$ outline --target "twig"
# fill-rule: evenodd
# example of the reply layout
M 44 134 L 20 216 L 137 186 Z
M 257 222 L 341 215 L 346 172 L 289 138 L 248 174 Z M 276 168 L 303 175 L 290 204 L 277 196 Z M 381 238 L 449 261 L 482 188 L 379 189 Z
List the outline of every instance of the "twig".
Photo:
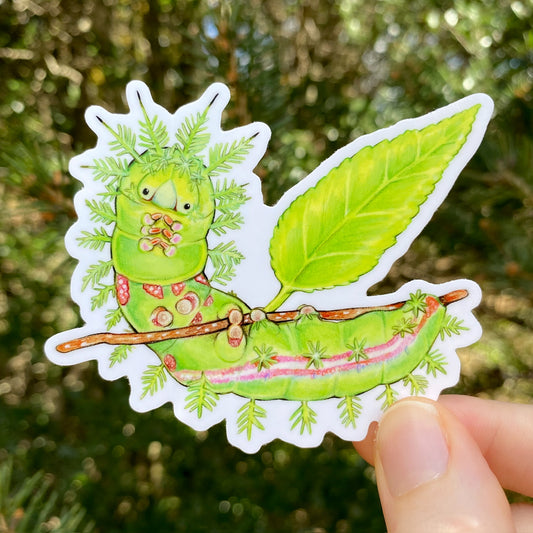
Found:
M 212 322 L 161 331 L 137 333 L 103 333 L 93 334 L 60 344 L 56 348 L 58 352 L 67 353 L 78 349 L 105 343 L 112 345 L 125 345 L 148 344 L 168 340 L 198 336 L 210 334 L 225 330 L 231 325 L 228 317 Z M 352 319 L 372 311 L 389 311 L 397 309 L 403 306 L 405 301 L 383 306 L 353 308 L 325 311 L 316 311 L 321 319 L 332 321 L 339 321 Z M 301 310 L 266 312 L 266 319 L 273 322 L 280 323 L 293 321 L 301 315 Z M 439 297 L 441 304 L 445 306 L 468 297 L 468 290 L 456 290 Z M 243 316 L 242 325 L 248 325 L 254 322 L 249 313 Z

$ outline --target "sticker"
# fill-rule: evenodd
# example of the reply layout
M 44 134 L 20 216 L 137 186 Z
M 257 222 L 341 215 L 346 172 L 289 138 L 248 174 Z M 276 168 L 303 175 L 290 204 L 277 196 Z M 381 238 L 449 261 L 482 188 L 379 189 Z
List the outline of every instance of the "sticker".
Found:
M 476 342 L 482 331 L 472 312 L 482 298 L 477 284 L 465 279 L 437 285 L 414 279 L 392 294 L 368 297 L 367 289 L 384 278 L 394 261 L 405 253 L 447 195 L 453 183 L 482 140 L 493 106 L 491 99 L 478 93 L 424 116 L 408 120 L 357 139 L 335 153 L 271 207 L 264 205 L 259 178 L 252 172 L 266 150 L 271 130 L 263 123 L 254 123 L 228 131 L 221 130 L 221 115 L 231 96 L 226 85 L 211 85 L 199 99 L 171 114 L 154 102 L 146 85 L 135 80 L 126 87 L 129 114 L 112 114 L 99 107 L 88 108 L 85 119 L 98 138 L 97 145 L 71 160 L 70 172 L 84 184 L 74 200 L 79 219 L 66 234 L 67 251 L 79 261 L 71 281 L 72 298 L 79 306 L 85 326 L 55 335 L 45 345 L 47 356 L 58 365 L 70 365 L 96 359 L 101 377 L 111 380 L 126 376 L 131 384 L 131 408 L 144 413 L 171 401 L 177 418 L 198 431 L 225 420 L 229 442 L 250 453 L 276 438 L 304 447 L 317 446 L 329 430 L 345 440 L 360 440 L 388 406 L 407 395 L 422 395 L 436 400 L 442 389 L 456 384 L 461 369 L 455 349 Z

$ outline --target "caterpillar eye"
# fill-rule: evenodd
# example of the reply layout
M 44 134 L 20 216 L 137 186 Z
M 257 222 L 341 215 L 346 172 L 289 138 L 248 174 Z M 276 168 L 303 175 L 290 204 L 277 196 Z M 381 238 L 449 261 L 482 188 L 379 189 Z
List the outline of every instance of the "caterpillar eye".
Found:
M 150 198 L 151 194 L 151 192 L 149 188 L 148 187 L 144 187 L 141 192 L 141 195 L 145 198 Z
M 185 203 L 183 207 L 185 210 L 189 210 L 191 208 L 191 204 L 189 203 Z

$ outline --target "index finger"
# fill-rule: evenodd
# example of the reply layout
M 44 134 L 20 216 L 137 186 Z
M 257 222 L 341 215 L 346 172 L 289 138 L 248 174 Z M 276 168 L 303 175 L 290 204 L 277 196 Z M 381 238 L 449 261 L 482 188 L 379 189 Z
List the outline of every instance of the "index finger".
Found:
M 468 430 L 476 442 L 490 467 L 504 488 L 533 497 L 533 461 L 530 460 L 533 449 L 533 405 L 508 403 L 465 396 L 443 395 L 438 399 Z M 356 449 L 364 459 L 373 465 L 375 435 L 377 428 L 377 423 L 370 427 L 367 437 L 362 441 L 354 443 Z

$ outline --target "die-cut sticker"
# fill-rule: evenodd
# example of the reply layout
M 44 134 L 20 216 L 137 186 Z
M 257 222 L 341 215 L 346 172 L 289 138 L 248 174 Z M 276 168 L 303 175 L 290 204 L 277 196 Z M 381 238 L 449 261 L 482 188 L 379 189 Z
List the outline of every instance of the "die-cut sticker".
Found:
M 480 143 L 492 112 L 493 103 L 486 95 L 473 95 L 419 118 L 411 119 L 357 139 L 339 150 L 290 190 L 272 207 L 263 204 L 260 181 L 253 171 L 266 149 L 271 130 L 263 123 L 254 123 L 228 131 L 221 130 L 221 115 L 230 98 L 226 85 L 215 83 L 196 101 L 170 113 L 154 102 L 146 85 L 135 80 L 126 87 L 129 114 L 118 115 L 93 106 L 86 111 L 87 124 L 98 136 L 97 146 L 72 159 L 69 171 L 85 185 L 74 199 L 79 219 L 66 234 L 67 251 L 79 261 L 71 281 L 72 298 L 79 306 L 85 326 L 54 335 L 45 346 L 49 359 L 63 366 L 95 359 L 103 379 L 130 378 L 132 408 L 143 413 L 171 401 L 177 418 L 199 431 L 225 420 L 229 442 L 251 453 L 276 437 L 303 447 L 318 445 L 328 430 L 347 440 L 363 439 L 370 423 L 397 399 L 414 394 L 436 399 L 442 390 L 457 383 L 460 367 L 456 349 L 476 342 L 482 331 L 472 312 L 482 296 L 476 283 L 465 279 L 437 285 L 414 279 L 391 295 L 367 296 L 368 288 L 381 280 L 425 226 Z

